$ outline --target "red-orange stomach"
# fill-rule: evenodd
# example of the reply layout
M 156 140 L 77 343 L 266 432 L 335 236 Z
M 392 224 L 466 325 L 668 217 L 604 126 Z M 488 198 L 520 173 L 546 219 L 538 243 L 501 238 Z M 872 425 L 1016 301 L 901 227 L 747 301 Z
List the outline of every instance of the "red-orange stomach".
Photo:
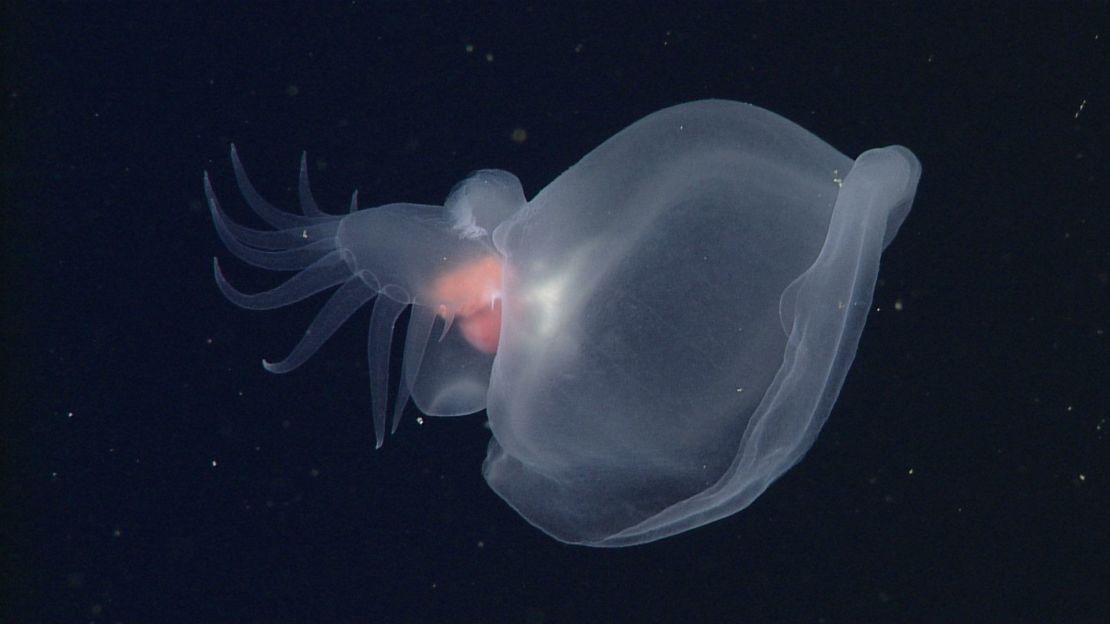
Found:
M 439 277 L 433 285 L 432 295 L 436 301 L 450 302 L 454 310 L 455 324 L 464 338 L 475 348 L 485 353 L 495 353 L 498 347 L 501 323 L 501 303 L 497 296 L 502 286 L 502 265 L 499 259 L 491 255 L 462 266 Z M 448 313 L 444 307 L 439 310 L 440 317 L 446 317 Z

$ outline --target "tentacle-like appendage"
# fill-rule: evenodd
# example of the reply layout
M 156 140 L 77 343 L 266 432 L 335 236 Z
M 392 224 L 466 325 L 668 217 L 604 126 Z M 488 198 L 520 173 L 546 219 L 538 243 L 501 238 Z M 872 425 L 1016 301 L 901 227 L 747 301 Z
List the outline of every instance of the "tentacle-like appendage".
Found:
M 396 432 L 404 409 L 411 395 L 412 387 L 416 380 L 437 314 L 432 308 L 422 305 L 413 305 L 408 325 L 401 371 L 401 378 L 398 385 L 398 392 L 395 400 L 390 433 Z
M 327 214 L 320 210 L 311 193 L 307 170 L 307 157 L 306 152 L 302 152 L 298 181 L 298 193 L 302 211 L 305 216 L 311 218 L 326 218 L 332 216 Z
M 221 216 L 222 210 L 206 173 L 204 180 L 205 191 L 217 232 L 223 242 L 232 253 L 244 261 L 257 267 L 275 270 L 297 270 L 305 268 L 335 249 L 336 245 L 334 236 L 315 241 L 297 248 L 272 251 L 258 250 L 239 241 Z
M 303 246 L 322 239 L 334 238 L 338 227 L 338 219 L 334 217 L 325 221 L 302 227 L 277 231 L 259 230 L 240 225 L 231 219 L 223 210 L 212 191 L 207 172 L 205 172 L 205 191 L 213 218 L 218 227 L 222 226 L 237 241 L 248 246 L 263 250 L 286 250 Z
M 397 320 L 407 305 L 384 295 L 377 298 L 371 316 L 368 338 L 368 355 L 370 370 L 372 408 L 376 441 L 376 448 L 380 448 L 384 441 L 388 402 L 390 356 L 395 325 Z
M 230 154 L 234 172 L 241 194 L 256 214 L 273 227 L 277 229 L 286 229 L 303 227 L 314 224 L 318 219 L 298 215 L 279 210 L 263 198 L 255 189 L 249 180 L 233 143 L 230 149 Z
M 377 292 L 369 287 L 361 278 L 353 277 L 348 280 L 335 292 L 316 316 L 300 341 L 285 359 L 273 363 L 263 360 L 263 365 L 269 372 L 284 373 L 293 370 L 302 364 L 317 351 L 328 338 L 358 309 L 376 296 Z
M 341 252 L 337 250 L 331 252 L 291 278 L 273 289 L 258 293 L 245 293 L 237 289 L 228 282 L 220 269 L 217 258 L 213 258 L 214 275 L 219 288 L 226 298 L 240 307 L 256 310 L 265 310 L 278 308 L 298 302 L 318 293 L 341 284 L 351 278 L 352 273 Z

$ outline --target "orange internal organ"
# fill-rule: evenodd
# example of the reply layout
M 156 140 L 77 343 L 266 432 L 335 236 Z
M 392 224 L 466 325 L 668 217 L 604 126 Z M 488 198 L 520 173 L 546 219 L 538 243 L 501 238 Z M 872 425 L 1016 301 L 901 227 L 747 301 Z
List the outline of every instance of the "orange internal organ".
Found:
M 501 322 L 501 303 L 499 295 L 502 285 L 502 263 L 494 256 L 490 255 L 464 265 L 437 278 L 432 288 L 432 294 L 436 301 L 447 302 L 439 308 L 438 314 L 445 319 L 448 315 L 448 305 L 455 315 L 455 325 L 470 344 L 484 353 L 495 353 L 498 346 Z

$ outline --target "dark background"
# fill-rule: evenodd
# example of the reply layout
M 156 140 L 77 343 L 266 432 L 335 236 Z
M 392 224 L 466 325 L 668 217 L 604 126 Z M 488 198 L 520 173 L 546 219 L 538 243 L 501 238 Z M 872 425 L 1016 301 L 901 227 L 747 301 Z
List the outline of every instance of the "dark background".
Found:
M 511 8 L 465 3 L 203 4 L 199 3 L 6 4 L 3 16 L 3 247 L 4 253 L 3 622 L 1110 622 L 1110 379 L 1107 294 L 1110 193 L 1110 13 L 1106 2 L 1009 2 L 946 10 L 940 2 L 771 3 L 507 3 Z M 358 187 L 362 206 L 397 201 L 437 203 L 472 169 L 497 166 L 518 174 L 529 197 L 616 131 L 663 106 L 710 97 L 752 102 L 792 119 L 849 155 L 896 142 L 912 148 L 925 167 L 914 209 L 884 258 L 874 308 L 843 392 L 812 452 L 749 508 L 727 519 L 650 545 L 612 550 L 565 546 L 529 526 L 486 488 L 479 471 L 489 434 L 482 415 L 417 423 L 413 411 L 382 450 L 374 452 L 365 353 L 365 309 L 308 364 L 283 378 L 263 372 L 259 360 L 284 356 L 318 308 L 319 299 L 275 312 L 247 312 L 224 301 L 211 280 L 211 257 L 221 256 L 233 281 L 249 291 L 271 285 L 275 276 L 243 266 L 221 247 L 202 201 L 201 174 L 208 169 L 231 214 L 253 224 L 235 193 L 226 149 L 234 140 L 257 187 L 279 206 L 294 207 L 297 158 L 307 149 L 318 201 L 336 211 Z

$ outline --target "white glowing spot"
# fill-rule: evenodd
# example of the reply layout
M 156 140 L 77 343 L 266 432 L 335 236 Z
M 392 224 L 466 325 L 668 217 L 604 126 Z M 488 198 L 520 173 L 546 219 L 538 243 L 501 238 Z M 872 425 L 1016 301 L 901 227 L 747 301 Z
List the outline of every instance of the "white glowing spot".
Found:
M 568 277 L 573 272 L 567 271 L 536 286 L 527 293 L 527 300 L 537 311 L 535 317 L 538 322 L 536 330 L 540 338 L 545 338 L 553 336 L 560 326 L 562 319 L 562 313 L 567 301 L 567 293 L 570 281 Z

